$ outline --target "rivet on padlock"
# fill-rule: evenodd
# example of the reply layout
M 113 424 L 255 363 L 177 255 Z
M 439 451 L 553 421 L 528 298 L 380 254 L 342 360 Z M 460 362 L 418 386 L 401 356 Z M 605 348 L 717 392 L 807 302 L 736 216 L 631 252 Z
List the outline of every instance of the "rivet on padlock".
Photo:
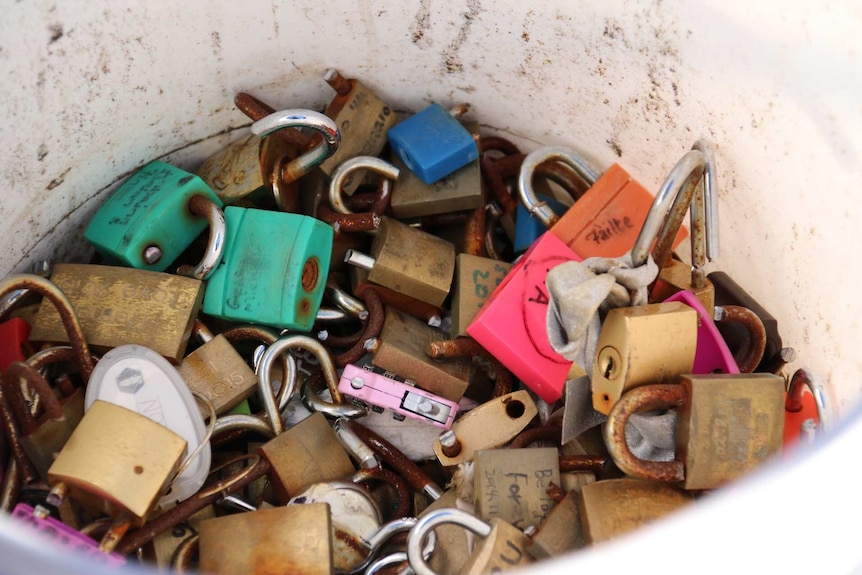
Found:
M 289 109 L 276 112 L 256 121 L 251 127 L 252 133 L 263 138 L 275 132 L 288 128 L 305 128 L 313 130 L 322 135 L 322 140 L 318 145 L 296 158 L 292 159 L 288 156 L 277 162 L 274 168 L 273 184 L 273 192 L 278 209 L 286 209 L 285 200 L 279 192 L 277 184 L 289 185 L 319 165 L 334 154 L 338 148 L 341 136 L 336 124 L 328 117 L 312 110 L 296 109 Z
M 190 335 L 193 319 L 197 314 L 203 298 L 203 284 L 200 280 L 157 272 L 116 267 L 78 264 L 56 264 L 51 281 L 68 296 L 69 305 L 75 307 L 87 344 L 103 348 L 113 348 L 127 344 L 143 344 L 178 364 L 184 354 Z M 43 303 L 32 329 L 31 339 L 35 341 L 68 342 L 75 346 L 75 339 L 67 336 L 57 312 Z
M 136 172 L 105 201 L 90 221 L 83 235 L 102 255 L 130 267 L 154 271 L 163 271 L 176 259 L 209 224 L 210 236 L 204 258 L 195 269 L 183 268 L 183 274 L 203 280 L 220 261 L 225 231 L 221 200 L 197 176 L 160 161 L 153 161 Z
M 628 391 L 614 406 L 604 427 L 605 442 L 616 465 L 629 476 L 657 481 L 677 483 L 684 489 L 694 490 L 715 488 L 744 474 L 781 449 L 784 423 L 784 381 L 780 377 L 769 374 L 745 374 L 683 375 L 679 383 L 642 386 Z M 636 458 L 626 443 L 625 428 L 630 416 L 635 412 L 678 407 L 675 461 L 647 461 Z
M 422 553 L 423 545 L 428 534 L 440 525 L 449 524 L 459 525 L 481 537 L 482 541 L 477 545 L 466 564 L 462 566 L 460 573 L 464 575 L 480 575 L 486 573 L 496 573 L 532 563 L 533 559 L 526 550 L 529 540 L 520 530 L 499 519 L 493 519 L 487 523 L 464 511 L 452 508 L 443 508 L 428 513 L 421 517 L 408 535 L 407 552 L 410 564 L 417 575 L 437 575 L 428 565 Z

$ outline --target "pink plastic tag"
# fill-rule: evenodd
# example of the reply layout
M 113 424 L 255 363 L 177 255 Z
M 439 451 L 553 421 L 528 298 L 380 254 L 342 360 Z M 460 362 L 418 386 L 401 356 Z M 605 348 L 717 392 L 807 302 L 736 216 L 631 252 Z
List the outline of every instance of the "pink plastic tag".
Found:
M 695 357 L 692 372 L 696 374 L 706 374 L 716 372 L 721 373 L 736 374 L 740 373 L 732 353 L 705 308 L 700 301 L 691 291 L 680 291 L 669 297 L 665 301 L 679 301 L 693 308 L 698 312 L 700 319 L 697 335 L 697 343 Z
M 118 567 L 126 564 L 126 559 L 120 555 L 113 553 L 107 554 L 100 551 L 97 542 L 50 516 L 43 519 L 36 516 L 33 507 L 19 502 L 11 513 L 13 518 L 47 539 L 55 542 L 59 550 L 72 549 L 78 552 L 83 552 L 93 559 L 113 567 Z
M 527 386 L 546 402 L 551 403 L 559 399 L 572 363 L 555 352 L 548 341 L 546 323 L 549 300 L 545 281 L 548 271 L 561 263 L 583 260 L 553 234 L 546 232 L 534 243 L 514 266 L 488 299 L 467 329 L 467 333 L 494 356 Z

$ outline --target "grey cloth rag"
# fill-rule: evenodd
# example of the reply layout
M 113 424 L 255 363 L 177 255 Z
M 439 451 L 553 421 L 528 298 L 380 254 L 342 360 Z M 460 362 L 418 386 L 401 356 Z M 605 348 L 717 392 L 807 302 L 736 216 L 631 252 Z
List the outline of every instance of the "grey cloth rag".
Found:
M 589 258 L 581 262 L 568 262 L 555 267 L 548 272 L 546 280 L 549 296 L 549 307 L 547 317 L 547 330 L 550 344 L 555 351 L 584 370 L 588 375 L 569 379 L 566 383 L 566 396 L 563 420 L 563 444 L 586 430 L 605 421 L 606 417 L 592 409 L 590 377 L 601 327 L 601 314 L 612 308 L 647 304 L 647 286 L 657 277 L 658 269 L 651 257 L 645 266 L 632 267 L 630 253 L 618 258 Z M 676 412 L 668 412 L 638 414 L 632 417 L 626 430 L 627 441 L 636 457 L 652 460 L 668 460 L 673 458 L 673 427 Z

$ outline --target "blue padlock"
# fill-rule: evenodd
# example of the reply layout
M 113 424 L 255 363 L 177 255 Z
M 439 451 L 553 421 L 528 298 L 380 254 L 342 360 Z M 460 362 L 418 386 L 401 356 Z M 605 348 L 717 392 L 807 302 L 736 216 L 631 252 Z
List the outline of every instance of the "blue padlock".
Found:
M 433 104 L 391 128 L 386 134 L 392 150 L 406 166 L 426 184 L 432 184 L 478 158 L 478 147 L 472 135 L 453 115 L 437 104 Z
M 312 327 L 323 297 L 333 244 L 333 230 L 331 226 L 314 218 L 298 214 L 229 206 L 225 210 L 226 229 L 225 252 L 220 265 L 209 278 L 203 304 L 203 313 L 231 321 L 246 322 L 299 331 L 309 331 Z
M 538 238 L 548 230 L 540 218 L 531 214 L 521 201 L 517 207 L 515 221 L 514 253 L 517 255 L 524 253 Z M 552 209 L 554 213 L 559 214 L 565 213 L 568 207 L 557 200 L 540 194 L 539 199 Z

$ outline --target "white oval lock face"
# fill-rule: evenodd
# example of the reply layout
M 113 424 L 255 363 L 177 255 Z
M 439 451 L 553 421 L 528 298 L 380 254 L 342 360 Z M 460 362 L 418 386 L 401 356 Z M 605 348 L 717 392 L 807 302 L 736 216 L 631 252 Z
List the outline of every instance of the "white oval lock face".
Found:
M 187 455 L 193 452 L 205 437 L 206 426 L 197 403 L 188 386 L 175 368 L 159 354 L 143 346 L 130 344 L 117 347 L 106 353 L 94 368 L 85 396 L 85 409 L 89 409 L 94 401 L 99 400 L 115 404 L 136 412 L 166 427 L 187 441 Z M 160 499 L 156 508 L 166 509 L 194 495 L 203 485 L 208 475 L 211 463 L 211 451 L 208 442 L 188 467 L 173 483 L 167 494 Z

